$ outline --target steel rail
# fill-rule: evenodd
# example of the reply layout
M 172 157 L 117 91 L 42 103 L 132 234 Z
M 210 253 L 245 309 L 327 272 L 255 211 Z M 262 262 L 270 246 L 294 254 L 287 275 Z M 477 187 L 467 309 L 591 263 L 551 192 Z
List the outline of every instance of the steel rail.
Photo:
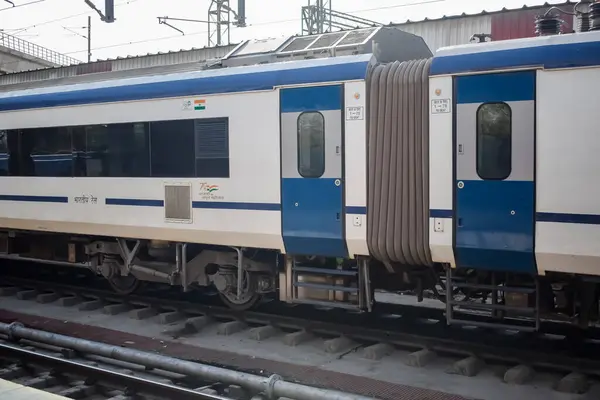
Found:
M 204 393 L 173 385 L 148 379 L 78 362 L 9 345 L 0 343 L 0 355 L 12 358 L 17 358 L 20 362 L 24 361 L 50 368 L 54 371 L 58 371 L 75 375 L 82 375 L 86 377 L 92 377 L 96 381 L 105 381 L 108 383 L 123 386 L 133 390 L 138 393 L 147 393 L 166 398 L 174 398 L 188 400 L 233 400 L 226 397 Z
M 4 324 L 0 322 L 0 333 L 4 334 L 13 340 L 24 339 L 74 350 L 78 352 L 109 358 L 194 377 L 213 382 L 220 382 L 248 388 L 258 393 L 262 393 L 271 398 L 287 397 L 299 400 L 366 400 L 371 398 L 359 395 L 332 390 L 308 386 L 296 383 L 284 381 L 279 375 L 273 375 L 267 377 L 174 358 L 166 356 L 107 344 L 28 328 L 19 323 Z

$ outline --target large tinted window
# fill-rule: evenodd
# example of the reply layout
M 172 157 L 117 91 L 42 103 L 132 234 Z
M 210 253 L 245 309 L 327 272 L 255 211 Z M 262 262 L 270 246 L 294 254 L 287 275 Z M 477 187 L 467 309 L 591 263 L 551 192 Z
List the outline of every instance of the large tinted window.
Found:
M 477 112 L 477 173 L 482 179 L 491 180 L 502 180 L 507 178 L 511 174 L 512 158 L 512 115 L 510 106 L 505 103 L 487 103 L 480 106 Z
M 73 160 L 71 136 L 70 129 L 62 127 L 55 127 L 53 128 L 40 128 L 23 130 L 20 132 L 19 149 L 19 155 L 21 160 L 20 168 L 22 173 L 27 176 L 68 177 L 72 176 L 73 170 Z
M 167 121 L 153 122 L 150 124 L 151 140 L 151 160 L 152 176 L 157 177 L 192 177 L 195 175 L 194 134 L 194 120 L 178 120 L 174 121 Z
M 4 130 L 0 130 L 0 176 L 9 176 L 9 159 L 8 138 L 8 131 Z
M 301 176 L 307 178 L 316 178 L 322 176 L 325 170 L 325 135 L 324 118 L 322 114 L 318 112 L 304 112 L 298 118 L 298 171 Z
M 149 144 L 149 131 L 147 123 L 127 123 L 122 124 L 98 125 L 72 128 L 72 133 L 75 161 L 74 176 L 103 177 L 150 177 Z
M 229 136 L 227 118 L 181 120 L 46 128 L 0 131 L 0 175 L 26 176 L 89 177 L 229 177 Z

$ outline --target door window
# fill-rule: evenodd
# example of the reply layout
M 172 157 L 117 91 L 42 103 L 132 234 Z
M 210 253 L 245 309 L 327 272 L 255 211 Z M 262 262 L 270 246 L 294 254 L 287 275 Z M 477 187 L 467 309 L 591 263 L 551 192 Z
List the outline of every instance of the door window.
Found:
M 477 172 L 480 177 L 485 180 L 504 180 L 510 175 L 512 167 L 512 114 L 510 106 L 505 103 L 486 103 L 481 105 L 477 111 Z
M 298 144 L 298 171 L 301 176 L 305 178 L 317 178 L 322 176 L 325 170 L 325 147 L 324 116 L 319 112 L 305 112 L 300 115 L 297 120 Z

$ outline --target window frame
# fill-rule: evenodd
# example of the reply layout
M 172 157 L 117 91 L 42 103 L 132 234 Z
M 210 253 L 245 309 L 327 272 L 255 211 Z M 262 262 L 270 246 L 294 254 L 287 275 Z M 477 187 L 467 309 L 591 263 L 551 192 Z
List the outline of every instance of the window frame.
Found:
M 513 129 L 512 125 L 513 121 L 513 114 L 512 107 L 507 102 L 501 101 L 496 101 L 492 102 L 486 102 L 479 105 L 476 111 L 475 132 L 476 143 L 475 154 L 475 164 L 477 176 L 482 180 L 493 181 L 502 181 L 508 179 L 512 173 L 513 167 L 513 158 L 512 139 Z M 480 172 L 479 154 L 480 154 L 480 134 L 480 114 L 482 107 L 490 105 L 498 105 L 496 104 L 508 106 L 509 130 L 508 134 L 509 138 L 510 160 L 510 168 L 506 176 L 499 178 L 492 178 L 483 176 Z
M 299 114 L 296 121 L 297 128 L 296 132 L 297 152 L 297 171 L 300 176 L 305 179 L 319 179 L 325 174 L 326 170 L 326 129 L 326 121 L 324 115 L 320 111 L 316 110 L 310 111 L 304 111 Z M 301 117 L 306 114 L 315 114 L 319 115 L 322 121 L 322 130 L 323 148 L 322 153 L 323 165 L 321 173 L 317 176 L 306 176 L 302 173 L 301 168 L 301 159 L 300 130 L 300 121 Z

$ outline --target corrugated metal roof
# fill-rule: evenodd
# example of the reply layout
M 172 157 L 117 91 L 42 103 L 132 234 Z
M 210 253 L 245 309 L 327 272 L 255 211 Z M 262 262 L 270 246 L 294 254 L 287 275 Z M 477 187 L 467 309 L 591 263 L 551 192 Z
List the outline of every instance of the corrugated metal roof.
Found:
M 215 59 L 220 59 L 230 52 L 236 46 L 232 44 L 227 46 L 212 47 L 175 51 L 164 53 L 141 55 L 115 58 L 61 67 L 45 68 L 3 75 L 0 76 L 0 85 L 9 85 L 51 79 L 58 79 L 84 75 L 102 72 L 111 72 L 154 67 L 174 65 L 180 65 L 200 63 Z
M 485 9 L 479 12 L 470 14 L 465 13 L 439 17 L 440 18 L 426 18 L 415 21 L 407 20 L 404 22 L 393 23 L 394 26 L 398 26 L 428 22 L 434 22 L 444 20 L 465 18 L 485 16 L 517 11 L 538 10 L 551 7 L 560 7 L 568 5 L 575 6 L 579 1 L 566 0 L 561 2 L 551 3 L 546 2 L 542 4 L 532 5 L 523 5 L 522 7 L 509 9 L 505 7 L 501 9 L 489 11 Z
M 466 19 L 453 19 L 438 20 L 434 23 L 429 22 L 415 23 L 405 25 L 395 26 L 402 30 L 416 35 L 422 37 L 432 52 L 442 47 L 468 43 L 473 34 L 486 33 L 490 33 L 492 29 L 491 17 L 487 14 Z

